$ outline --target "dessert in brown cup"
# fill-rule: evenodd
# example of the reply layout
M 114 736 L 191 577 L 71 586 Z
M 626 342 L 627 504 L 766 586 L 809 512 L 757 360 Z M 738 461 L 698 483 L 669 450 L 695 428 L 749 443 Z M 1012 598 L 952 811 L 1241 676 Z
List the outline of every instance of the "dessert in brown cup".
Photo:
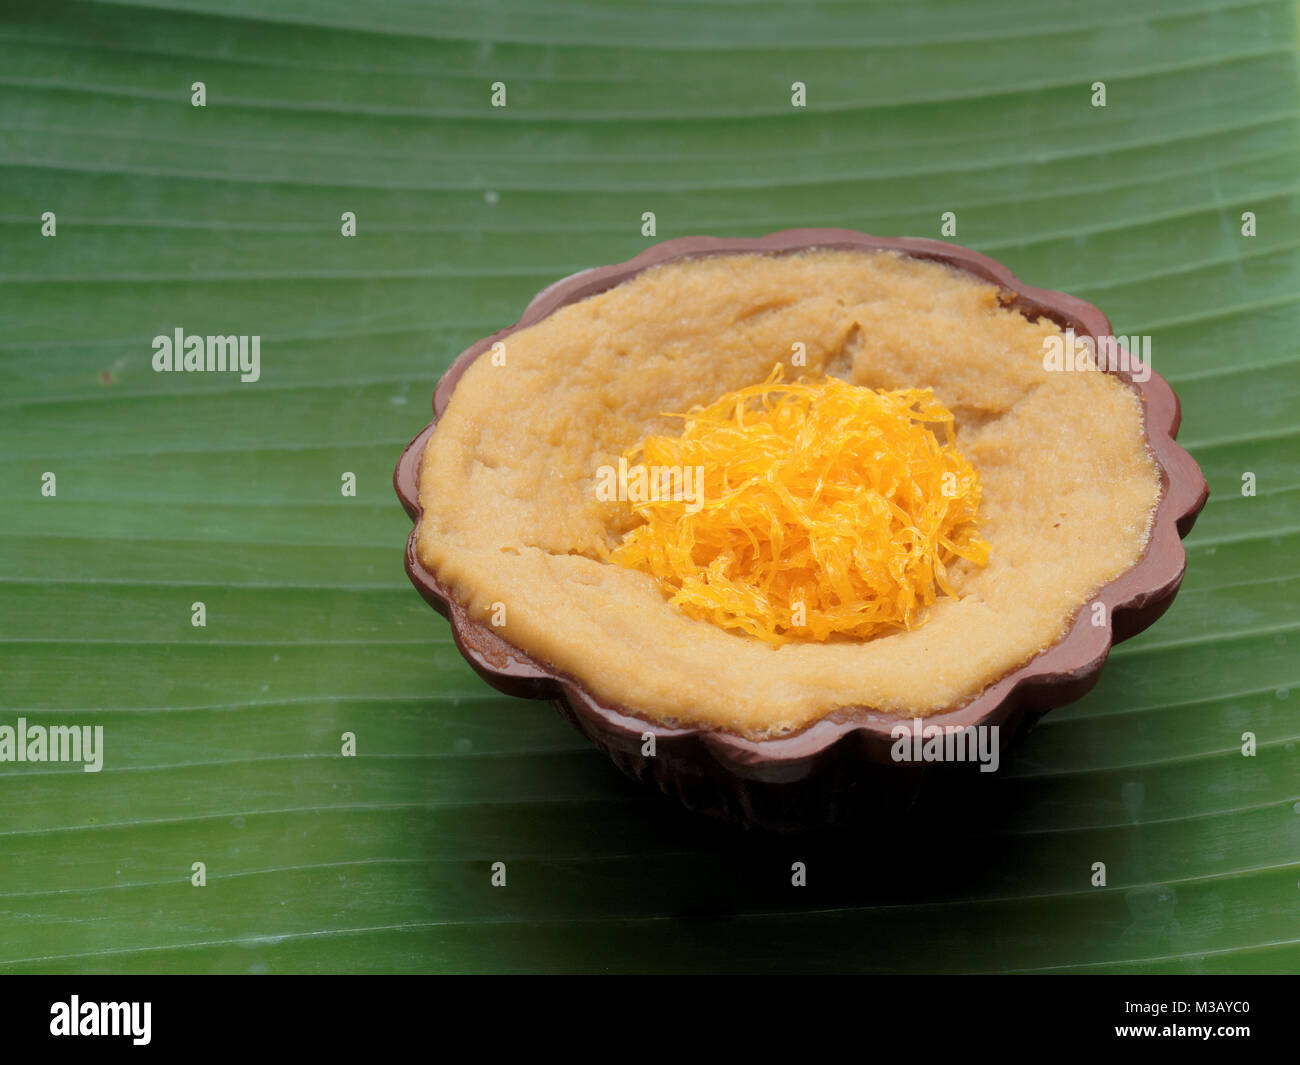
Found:
M 581 272 L 540 292 L 516 325 L 474 344 L 453 363 L 434 393 L 435 420 L 405 449 L 395 472 L 396 491 L 416 525 L 408 542 L 406 570 L 423 596 L 450 619 L 455 640 L 469 662 L 493 685 L 509 694 L 549 699 L 624 770 L 705 813 L 784 829 L 835 821 L 861 797 L 909 791 L 921 776 L 916 763 L 894 761 L 897 727 L 923 715 L 926 729 L 995 724 L 1004 747 L 1047 710 L 1079 697 L 1094 684 L 1112 642 L 1135 635 L 1162 614 L 1178 589 L 1186 562 L 1181 543 L 1207 496 L 1197 464 L 1172 440 L 1180 420 L 1177 399 L 1162 378 L 1126 361 L 1109 372 L 1115 380 L 1065 386 L 1034 369 L 1027 347 L 1063 329 L 1094 340 L 1111 334 L 1106 316 L 1081 299 L 1025 286 L 1002 266 L 972 251 L 937 241 L 875 238 L 845 230 L 796 230 L 753 240 L 686 238 L 657 245 L 625 264 Z M 872 643 L 859 678 L 860 651 L 838 645 L 783 654 L 675 611 L 646 574 L 611 573 L 601 537 L 613 544 L 628 528 L 626 516 L 592 535 L 580 469 L 556 471 L 554 490 L 518 503 L 532 520 L 558 512 L 562 523 L 522 550 L 546 555 L 525 572 L 510 521 L 480 498 L 518 471 L 502 469 L 479 435 L 509 436 L 523 409 L 493 410 L 491 389 L 508 380 L 516 389 L 565 342 L 571 356 L 594 336 L 603 348 L 590 359 L 628 373 L 618 314 L 642 314 L 641 325 L 671 317 L 662 301 L 771 273 L 765 284 L 834 284 L 839 271 L 862 291 L 901 292 L 899 306 L 867 300 L 855 307 L 857 332 L 808 337 L 809 369 L 880 387 L 929 385 L 952 406 L 964 438 L 996 466 L 998 439 L 979 432 L 1047 382 L 1021 432 L 1043 433 L 1042 419 L 1073 399 L 1118 426 L 1096 455 L 1114 468 L 1089 473 L 1087 455 L 1050 469 L 1082 491 L 1063 535 L 1109 547 L 1060 572 L 1061 596 L 1031 560 L 1034 528 L 1021 529 L 1020 558 L 997 558 L 986 577 L 960 572 L 956 597 L 939 602 L 922 627 Z M 673 357 L 674 334 L 654 354 L 665 395 L 584 398 L 597 440 L 582 460 L 631 446 L 647 427 L 661 432 L 660 410 L 682 410 L 765 376 L 761 362 L 786 353 L 769 344 L 792 314 L 804 336 L 848 313 L 832 291 L 804 315 L 755 289 L 757 304 L 739 307 L 738 345 L 716 332 L 690 359 Z M 945 286 L 991 325 L 947 393 L 926 363 L 927 351 L 953 347 L 955 334 L 909 342 L 909 322 L 927 323 L 930 302 L 948 308 Z M 516 579 L 549 585 L 555 566 L 577 587 L 612 580 L 617 592 L 584 604 L 532 602 L 516 626 L 493 626 L 487 607 Z M 527 418 L 547 431 L 538 447 L 557 447 L 585 425 L 553 387 L 529 396 Z M 489 380 L 482 366 L 437 444 L 430 443 L 457 386 L 481 355 L 514 351 L 521 376 Z M 700 681 L 636 663 L 612 676 L 609 666 L 637 626 L 630 645 L 644 648 L 660 638 Z M 458 531 L 502 552 L 499 582 L 481 553 L 455 552 Z M 916 669 L 917 661 L 933 662 L 935 645 L 978 661 L 971 667 Z M 866 346 L 895 343 L 898 366 L 884 348 L 845 364 L 846 345 L 862 348 L 861 321 L 869 323 Z M 1012 469 L 1035 504 L 1040 525 L 1042 475 Z M 1021 378 L 1001 380 L 997 354 L 1004 349 Z M 472 498 L 461 515 L 441 496 L 450 488 Z M 1011 391 L 981 410 L 980 389 Z M 962 634 L 975 626 L 989 635 L 975 650 Z M 1013 598 L 1018 579 L 1025 584 L 1026 610 Z M 1125 418 L 1132 421 L 1133 447 L 1121 434 Z M 825 696 L 808 678 L 826 673 Z M 689 271 L 709 275 L 691 290 Z M 591 618 L 609 622 L 608 640 Z M 1031 605 L 1050 601 L 1035 621 Z M 845 691 L 870 697 L 845 703 Z M 662 303 L 640 312 L 642 298 Z M 550 319 L 550 332 L 529 329 Z

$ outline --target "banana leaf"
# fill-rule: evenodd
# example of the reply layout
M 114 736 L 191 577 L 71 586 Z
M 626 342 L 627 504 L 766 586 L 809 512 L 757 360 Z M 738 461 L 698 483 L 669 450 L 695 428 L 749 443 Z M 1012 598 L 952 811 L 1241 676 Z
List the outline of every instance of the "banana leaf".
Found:
M 102 765 L 0 762 L 0 969 L 11 972 L 876 971 L 1278 972 L 1300 970 L 1300 430 L 1300 153 L 1295 4 L 1268 0 L 959 0 L 664 3 L 660 0 L 414 4 L 406 0 L 5 0 L 0 13 L 0 726 L 103 726 Z M 1091 696 L 1049 715 L 998 773 L 966 794 L 928 790 L 911 825 L 790 837 L 748 834 L 686 814 L 627 780 L 545 705 L 502 697 L 474 675 L 401 571 L 408 524 L 389 483 L 396 454 L 425 423 L 436 377 L 474 339 L 516 320 L 529 296 L 554 279 L 678 235 L 754 235 L 807 224 L 952 239 L 998 257 L 1026 280 L 1098 302 L 1122 335 L 1151 335 L 1153 364 L 1181 394 L 1184 441 L 1207 473 L 1213 496 L 1188 542 L 1189 574 L 1171 613 L 1115 653 Z M 152 342 L 175 331 L 261 337 L 259 376 L 154 371 Z

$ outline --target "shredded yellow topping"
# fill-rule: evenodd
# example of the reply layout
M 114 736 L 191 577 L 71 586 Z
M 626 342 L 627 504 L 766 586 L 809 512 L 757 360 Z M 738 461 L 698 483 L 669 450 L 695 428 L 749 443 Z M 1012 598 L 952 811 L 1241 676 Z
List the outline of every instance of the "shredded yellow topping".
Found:
M 765 383 L 733 391 L 683 416 L 686 425 L 679 437 L 651 436 L 625 453 L 624 460 L 678 473 L 689 490 L 633 502 L 634 513 L 645 522 L 631 530 L 612 554 L 613 562 L 651 574 L 685 613 L 778 645 L 795 640 L 824 641 L 836 634 L 863 640 L 920 624 L 919 613 L 941 594 L 954 595 L 946 569 L 959 557 L 984 566 L 990 548 L 973 530 L 981 493 L 979 475 L 954 445 L 953 416 L 927 389 L 873 390 L 833 378 L 784 384 L 779 362 Z M 940 443 L 931 427 L 942 426 L 946 442 Z

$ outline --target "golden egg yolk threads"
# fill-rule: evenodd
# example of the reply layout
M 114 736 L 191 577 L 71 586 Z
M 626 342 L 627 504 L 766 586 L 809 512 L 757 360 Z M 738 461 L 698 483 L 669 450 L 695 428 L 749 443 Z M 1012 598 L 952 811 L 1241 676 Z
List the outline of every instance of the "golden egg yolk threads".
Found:
M 954 595 L 947 569 L 958 557 L 983 567 L 990 548 L 974 531 L 981 492 L 979 475 L 954 444 L 953 416 L 927 389 L 875 390 L 833 378 L 785 383 L 779 362 L 766 382 L 727 393 L 710 404 L 681 416 L 685 427 L 679 436 L 650 436 L 623 456 L 652 468 L 688 470 L 697 475 L 695 500 L 660 498 L 631 504 L 643 523 L 630 530 L 612 554 L 612 562 L 650 574 L 687 615 L 779 645 L 798 640 L 826 641 L 834 636 L 867 639 L 917 626 L 920 613 L 941 594 Z

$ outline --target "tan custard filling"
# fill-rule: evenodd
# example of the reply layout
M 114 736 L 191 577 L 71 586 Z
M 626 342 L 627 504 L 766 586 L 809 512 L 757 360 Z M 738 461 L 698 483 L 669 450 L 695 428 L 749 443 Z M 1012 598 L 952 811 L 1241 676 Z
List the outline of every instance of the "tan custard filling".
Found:
M 535 657 L 578 679 L 601 700 L 665 723 L 709 725 L 759 737 L 788 733 L 842 708 L 869 707 L 901 715 L 927 715 L 962 703 L 1058 640 L 1091 595 L 1142 557 L 1160 490 L 1159 475 L 1145 444 L 1140 400 L 1135 390 L 1109 373 L 1044 369 L 1044 339 L 1063 334 L 1050 320 L 1031 322 L 1002 303 L 997 287 L 940 264 L 888 252 L 812 250 L 782 255 L 730 254 L 675 261 L 649 270 L 507 337 L 496 357 L 480 357 L 461 378 L 422 459 L 417 554 L 474 616 Z M 727 392 L 763 384 L 779 360 L 788 380 L 838 378 L 866 390 L 924 390 L 952 417 L 953 447 L 978 474 L 977 536 L 988 545 L 987 559 L 946 555 L 942 584 L 910 624 L 826 635 L 787 626 L 775 643 L 683 608 L 650 572 L 611 558 L 648 519 L 634 489 L 610 494 L 610 472 L 646 437 L 681 435 L 681 413 L 712 404 Z M 691 502 L 689 469 L 666 506 Z M 780 536 L 755 523 L 754 537 Z

